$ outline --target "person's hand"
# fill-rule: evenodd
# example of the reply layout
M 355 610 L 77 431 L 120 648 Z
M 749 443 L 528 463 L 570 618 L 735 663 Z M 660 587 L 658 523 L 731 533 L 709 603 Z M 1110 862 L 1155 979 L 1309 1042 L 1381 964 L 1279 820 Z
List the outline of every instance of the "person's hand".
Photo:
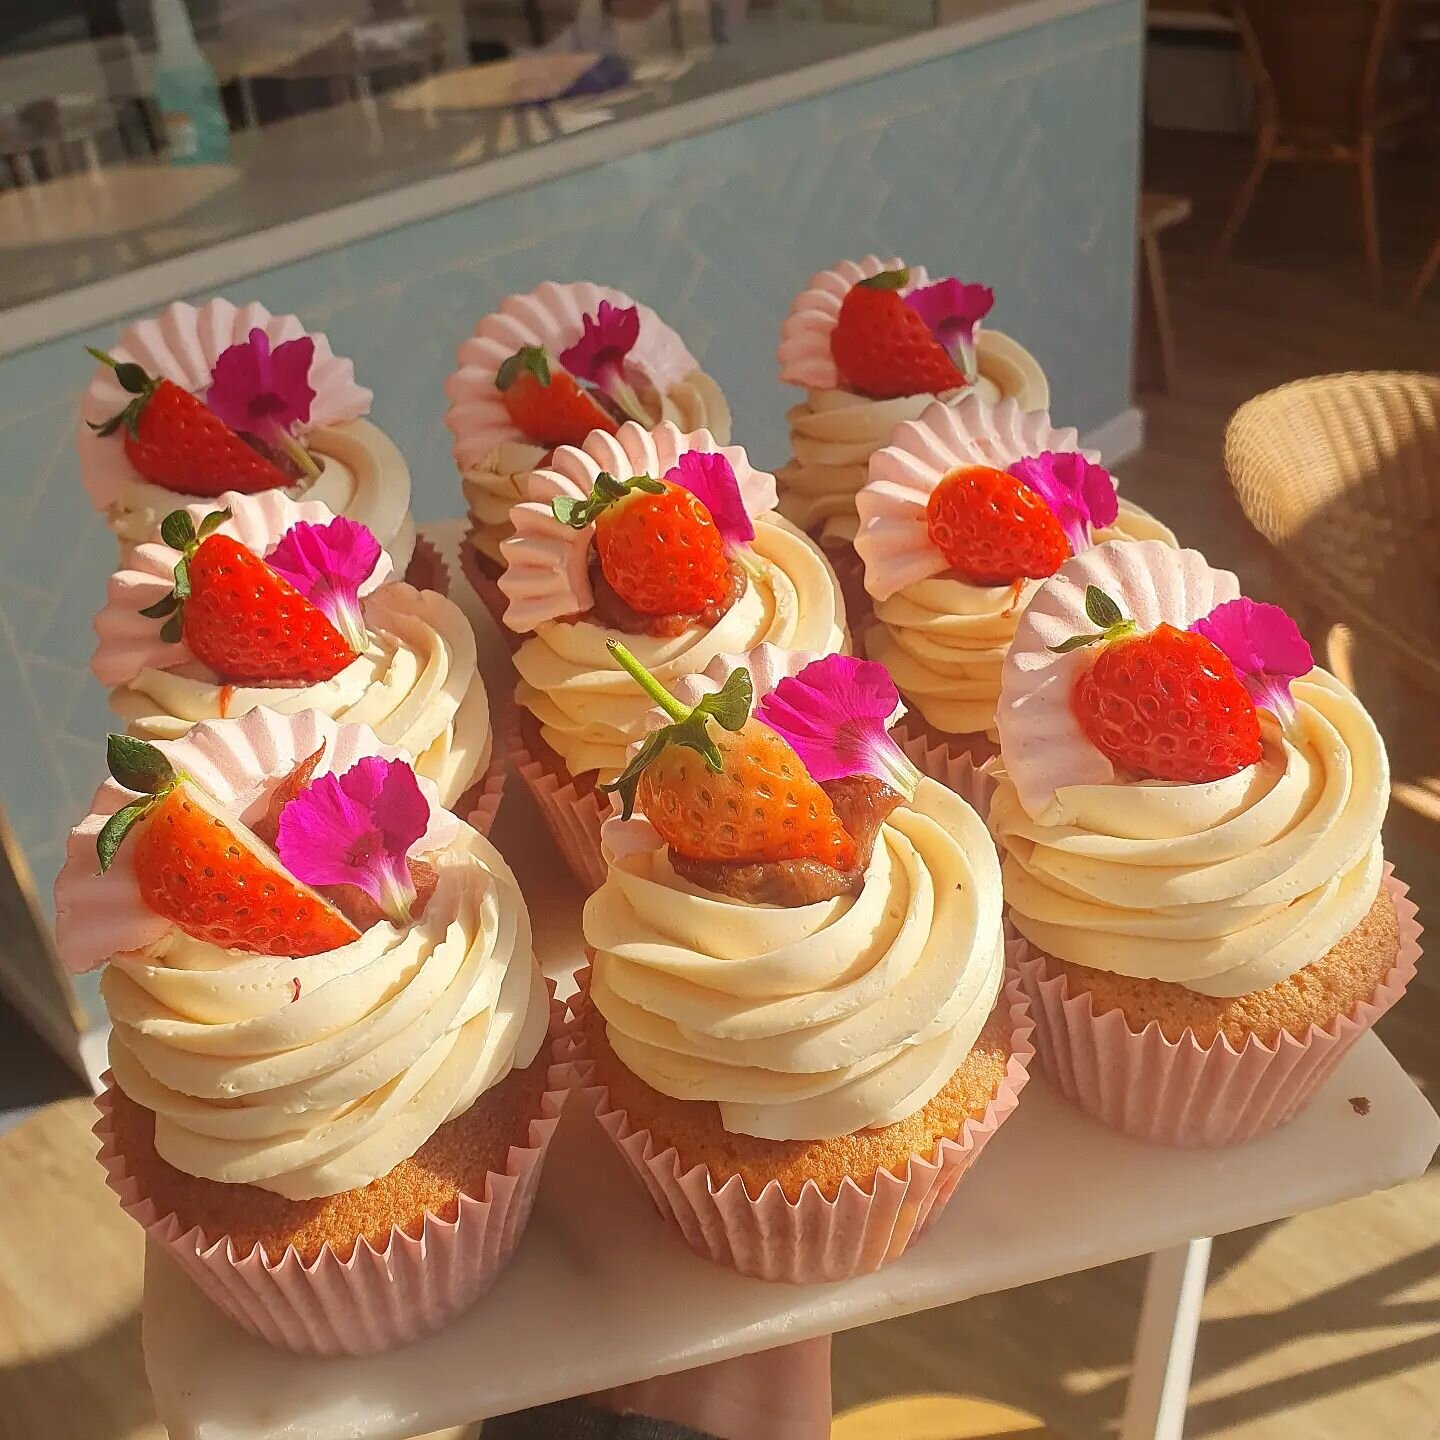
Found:
M 683 1425 L 724 1440 L 827 1440 L 831 1425 L 830 1336 L 826 1336 L 637 1383 L 589 1396 L 590 1404 L 620 1414 L 639 1414 Z

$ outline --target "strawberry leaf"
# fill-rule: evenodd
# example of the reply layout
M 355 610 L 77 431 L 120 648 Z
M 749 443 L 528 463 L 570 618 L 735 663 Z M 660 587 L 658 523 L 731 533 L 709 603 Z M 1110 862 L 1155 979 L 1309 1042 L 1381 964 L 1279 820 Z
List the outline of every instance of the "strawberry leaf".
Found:
M 548 354 L 543 346 L 525 346 L 507 358 L 498 369 L 496 376 L 496 388 L 503 393 L 509 390 L 524 372 L 531 374 L 542 387 L 548 387 L 552 381 Z
M 183 614 L 178 611 L 167 619 L 160 632 L 161 639 L 167 643 L 179 643 L 183 635 Z
M 174 612 L 180 603 L 179 598 L 172 591 L 153 604 L 141 609 L 139 613 L 146 618 L 157 619 L 162 619 Z
M 191 592 L 188 557 L 183 556 L 177 563 L 174 570 L 174 584 L 173 595 L 179 603 L 189 598 Z
M 143 395 L 152 384 L 151 378 L 140 365 L 129 362 L 118 362 L 110 355 L 93 347 L 86 346 L 87 353 L 113 370 L 119 383 L 126 392 L 135 395 Z
M 900 291 L 909 283 L 909 270 L 903 267 L 895 270 L 883 271 L 873 276 L 860 280 L 857 284 L 864 288 L 885 291 Z
M 573 529 L 582 530 L 593 524 L 606 509 L 635 492 L 662 494 L 666 488 L 665 482 L 646 475 L 632 477 L 622 482 L 608 472 L 601 471 L 597 476 L 590 496 L 583 498 L 560 496 L 551 501 L 551 510 L 557 520 Z
M 739 732 L 750 717 L 754 698 L 753 681 L 749 672 L 742 668 L 731 673 L 720 690 L 703 698 L 694 708 L 692 714 L 712 717 L 725 729 L 731 732 Z
M 110 867 L 121 844 L 129 832 L 148 812 L 154 803 L 154 797 L 148 796 L 128 805 L 110 817 L 97 836 L 96 847 L 100 870 L 102 874 Z
M 148 795 L 154 796 L 173 784 L 176 778 L 173 766 L 163 753 L 154 745 L 127 735 L 111 733 L 107 738 L 107 768 L 111 776 L 127 789 Z
M 188 512 L 184 510 L 176 510 L 166 516 L 161 525 L 161 537 L 165 544 L 176 550 L 184 552 L 197 538 L 193 522 Z
M 227 507 L 220 510 L 210 512 L 202 520 L 196 532 L 196 541 L 202 541 L 219 529 L 232 515 L 231 509 Z
M 1051 653 L 1063 654 L 1099 642 L 1105 637 L 1100 633 L 1092 633 L 1073 636 L 1060 644 L 1046 647 Z
M 1096 585 L 1089 585 L 1086 590 L 1084 606 L 1087 617 L 1102 630 L 1106 630 L 1122 621 L 1124 617 L 1117 603 Z

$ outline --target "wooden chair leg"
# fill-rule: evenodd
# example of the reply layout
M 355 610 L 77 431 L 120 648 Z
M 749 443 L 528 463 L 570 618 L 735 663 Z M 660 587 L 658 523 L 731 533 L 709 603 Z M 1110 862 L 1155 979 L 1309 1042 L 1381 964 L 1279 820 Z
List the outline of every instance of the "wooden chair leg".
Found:
M 1418 303 L 1440 269 L 1440 236 L 1422 266 L 1408 296 L 1408 302 L 1411 306 Z
M 1219 265 L 1226 261 L 1237 235 L 1247 216 L 1271 159 L 1270 146 L 1263 137 L 1257 140 L 1256 150 L 1249 173 L 1238 191 L 1228 219 L 1215 245 L 1211 259 L 1212 264 Z
M 1375 153 L 1373 141 L 1368 139 L 1362 143 L 1358 153 L 1357 168 L 1360 191 L 1363 238 L 1366 266 L 1373 297 L 1378 300 L 1383 297 L 1383 272 L 1381 260 L 1375 169 Z
M 1167 394 L 1173 385 L 1176 368 L 1176 345 L 1163 266 L 1163 259 L 1158 233 L 1144 233 L 1141 238 L 1145 287 L 1148 299 L 1147 310 L 1156 347 L 1158 388 Z

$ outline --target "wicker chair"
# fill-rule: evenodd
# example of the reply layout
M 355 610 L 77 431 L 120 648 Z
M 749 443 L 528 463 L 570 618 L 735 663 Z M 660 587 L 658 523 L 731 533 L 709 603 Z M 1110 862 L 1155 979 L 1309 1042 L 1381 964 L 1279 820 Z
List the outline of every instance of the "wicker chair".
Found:
M 1226 431 L 1225 464 L 1240 505 L 1255 528 L 1275 547 L 1287 596 L 1294 595 L 1314 634 L 1323 628 L 1326 662 L 1350 687 L 1361 689 L 1377 714 L 1388 714 L 1397 801 L 1440 821 L 1432 706 L 1440 699 L 1440 378 L 1406 372 L 1329 375 L 1298 381 L 1254 398 L 1235 412 Z

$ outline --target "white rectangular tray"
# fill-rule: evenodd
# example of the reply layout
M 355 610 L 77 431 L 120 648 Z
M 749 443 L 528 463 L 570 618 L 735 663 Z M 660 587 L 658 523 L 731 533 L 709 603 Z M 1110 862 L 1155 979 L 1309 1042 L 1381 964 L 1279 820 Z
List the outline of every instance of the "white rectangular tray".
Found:
M 1147 1146 L 1108 1131 L 1079 1115 L 1033 1074 L 1021 1102 L 921 1244 L 877 1275 L 839 1284 L 795 1288 L 746 1279 L 695 1257 L 663 1224 L 592 1118 L 573 1102 L 553 1143 L 531 1225 L 508 1272 L 468 1315 L 434 1338 L 386 1356 L 324 1362 L 291 1356 L 251 1339 L 210 1305 L 161 1251 L 147 1254 L 143 1330 L 147 1368 L 160 1418 L 176 1440 L 391 1440 L 1021 1285 L 1275 1219 L 1397 1184 L 1422 1172 L 1440 1141 L 1440 1120 L 1376 1037 L 1366 1034 L 1346 1057 L 1313 1105 L 1293 1124 L 1249 1145 L 1226 1151 L 1186 1151 Z M 565 995 L 580 952 L 580 893 L 551 847 L 518 777 L 512 776 L 495 838 L 519 876 L 534 919 L 537 952 Z M 491 634 L 481 665 L 499 681 L 505 666 Z

